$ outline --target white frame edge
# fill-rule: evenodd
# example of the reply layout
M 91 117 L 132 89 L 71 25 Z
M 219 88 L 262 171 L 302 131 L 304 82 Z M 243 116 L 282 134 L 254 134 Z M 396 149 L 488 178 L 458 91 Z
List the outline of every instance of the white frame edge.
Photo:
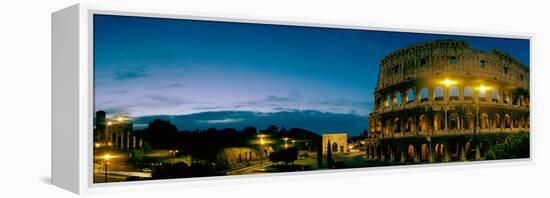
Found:
M 530 39 L 530 46 L 531 96 L 533 92 L 533 53 L 534 35 L 530 33 L 515 33 L 499 34 L 487 31 L 474 31 L 477 33 L 461 30 L 439 30 L 435 28 L 431 30 L 417 29 L 406 27 L 380 27 L 344 24 L 338 22 L 328 23 L 316 20 L 276 19 L 239 14 L 223 15 L 224 17 L 214 16 L 221 13 L 204 13 L 163 10 L 149 10 L 85 4 L 77 4 L 52 13 L 52 183 L 62 188 L 78 194 L 132 190 L 142 190 L 204 186 L 216 184 L 230 185 L 254 182 L 263 182 L 284 181 L 288 179 L 323 179 L 328 174 L 343 176 L 360 175 L 358 176 L 404 173 L 412 169 L 420 169 L 424 171 L 443 170 L 455 170 L 459 167 L 468 168 L 479 168 L 526 165 L 534 165 L 534 134 L 531 130 L 531 153 L 530 158 L 524 159 L 472 162 L 457 162 L 442 164 L 431 164 L 347 169 L 315 171 L 292 173 L 277 173 L 266 175 L 248 175 L 193 178 L 100 184 L 93 184 L 93 135 L 93 37 L 93 14 L 104 14 L 181 19 L 253 23 L 354 29 L 439 34 L 507 38 Z M 535 111 L 531 107 L 531 119 Z M 537 103 L 532 97 L 532 104 Z M 532 118 L 531 125 L 536 124 Z

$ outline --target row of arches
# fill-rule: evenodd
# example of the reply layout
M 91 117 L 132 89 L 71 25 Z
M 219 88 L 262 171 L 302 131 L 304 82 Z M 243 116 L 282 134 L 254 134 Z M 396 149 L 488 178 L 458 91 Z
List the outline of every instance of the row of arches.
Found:
M 427 114 L 395 117 L 390 119 L 386 118 L 385 120 L 379 119 L 373 119 L 371 122 L 371 131 L 379 132 L 383 131 L 385 135 L 390 135 L 393 133 L 410 132 L 424 134 L 431 132 L 439 132 L 443 131 L 448 132 L 470 132 L 476 129 L 478 129 L 483 132 L 501 132 L 517 130 L 528 130 L 530 127 L 530 119 L 528 115 L 517 115 L 514 117 L 509 113 L 502 114 L 496 113 L 481 112 L 477 116 L 473 113 L 443 112 L 439 112 L 432 116 L 428 116 Z
M 386 94 L 383 98 L 378 97 L 376 100 L 376 109 L 382 109 L 401 106 L 417 102 L 440 101 L 474 101 L 472 100 L 484 101 L 498 104 L 519 106 L 524 107 L 529 107 L 529 97 L 521 94 L 512 94 L 506 91 L 499 90 L 495 88 L 481 87 L 474 88 L 470 86 L 461 87 L 457 86 L 449 86 L 447 90 L 442 86 L 435 86 L 432 91 L 427 87 L 423 87 L 415 91 L 415 89 L 411 88 L 406 89 L 403 93 L 401 91 L 397 90 L 390 94 Z
M 375 160 L 379 160 L 391 162 L 399 162 L 403 163 L 410 162 L 415 163 L 434 162 L 461 161 L 482 160 L 488 151 L 489 146 L 489 142 L 483 142 L 477 143 L 477 147 L 470 140 L 465 142 L 435 142 L 431 144 L 427 142 L 423 143 L 397 144 L 387 145 L 383 146 L 378 143 L 371 143 L 367 144 L 366 154 L 368 159 Z M 498 141 L 497 141 L 492 144 L 498 144 Z

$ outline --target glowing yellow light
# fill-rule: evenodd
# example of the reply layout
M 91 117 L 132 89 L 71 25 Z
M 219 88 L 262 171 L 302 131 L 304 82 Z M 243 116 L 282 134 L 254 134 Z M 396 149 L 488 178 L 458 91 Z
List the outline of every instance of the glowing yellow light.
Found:
M 262 145 L 266 143 L 265 142 L 262 138 L 260 141 L 261 146 Z
M 108 160 L 113 158 L 113 156 L 109 154 L 105 154 L 103 157 L 103 159 Z
M 112 122 L 110 121 L 109 120 L 107 124 L 109 125 L 112 125 Z
M 110 142 L 108 142 L 108 146 L 112 146 L 112 143 Z
M 440 83 L 444 84 L 446 86 L 450 86 L 456 84 L 457 82 L 452 80 L 446 79 Z
M 477 88 L 480 92 L 484 92 L 491 89 L 489 88 L 491 87 L 487 87 L 483 85 L 482 85 Z
M 95 146 L 97 148 L 98 148 L 102 145 L 100 143 L 96 143 Z
M 124 121 L 124 117 L 120 116 L 118 118 L 117 116 L 117 121 L 120 122 Z

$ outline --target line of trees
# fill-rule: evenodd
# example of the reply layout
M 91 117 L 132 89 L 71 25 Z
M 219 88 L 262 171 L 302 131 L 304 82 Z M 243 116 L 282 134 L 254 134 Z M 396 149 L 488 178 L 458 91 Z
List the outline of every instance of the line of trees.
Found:
M 216 154 L 220 149 L 231 147 L 244 147 L 259 146 L 255 143 L 257 140 L 257 135 L 260 133 L 267 135 L 271 142 L 270 146 L 279 151 L 283 143 L 282 137 L 292 138 L 295 141 L 294 148 L 301 150 L 307 150 L 314 151 L 320 149 L 321 136 L 316 133 L 303 129 L 297 128 L 287 129 L 283 127 L 282 128 L 272 125 L 263 130 L 259 130 L 254 127 L 250 126 L 240 130 L 229 128 L 220 129 L 212 128 L 204 130 L 199 129 L 192 131 L 187 130 L 179 131 L 176 126 L 167 121 L 155 119 L 144 129 L 135 131 L 135 134 L 142 137 L 144 141 L 146 149 L 175 149 L 180 150 L 179 155 L 191 155 L 196 159 L 215 160 Z

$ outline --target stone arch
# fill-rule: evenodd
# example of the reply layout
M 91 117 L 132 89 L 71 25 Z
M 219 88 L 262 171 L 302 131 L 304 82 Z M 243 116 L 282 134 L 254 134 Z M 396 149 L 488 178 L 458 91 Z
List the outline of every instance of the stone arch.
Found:
M 332 143 L 332 144 L 331 148 L 333 153 L 339 152 L 338 151 L 338 144 L 336 143 Z
M 402 103 L 402 95 L 400 91 L 396 91 L 394 92 L 394 96 L 393 105 L 396 106 L 400 106 Z
M 387 108 L 391 106 L 392 101 L 391 100 L 391 95 L 387 95 L 386 98 L 385 103 L 384 101 L 384 106 Z
M 401 147 L 402 146 L 399 145 L 395 146 L 395 147 L 393 151 L 394 161 L 398 162 L 401 161 L 402 151 Z
M 493 89 L 492 92 L 491 97 L 491 101 L 494 103 L 498 103 L 498 98 L 499 100 L 498 96 L 498 92 L 497 89 Z
M 473 144 L 472 145 L 469 141 L 465 143 L 464 148 L 465 156 L 464 156 L 466 160 L 475 160 L 476 152 L 477 152 Z
M 424 87 L 420 89 L 420 101 L 422 102 L 429 101 L 429 91 L 427 87 Z
M 500 115 L 496 113 L 493 115 L 492 122 L 492 128 L 495 129 L 500 129 L 501 127 L 501 122 Z
M 509 129 L 512 127 L 511 124 L 511 118 L 509 114 L 505 114 L 504 119 L 504 128 Z
M 421 147 L 421 161 L 427 161 L 429 160 L 428 151 L 428 145 L 426 144 L 422 144 Z
M 413 131 L 414 129 L 414 118 L 412 117 L 408 117 L 406 121 L 405 128 L 405 132 L 415 132 Z
M 407 156 L 406 160 L 409 161 L 414 161 L 415 157 L 415 149 L 414 145 L 410 144 L 409 144 L 407 148 Z
M 508 101 L 509 99 L 508 93 L 504 92 L 503 97 L 503 104 L 507 104 L 510 102 Z
M 513 94 L 512 97 L 512 105 L 518 105 L 518 95 L 517 94 Z
M 459 143 L 458 142 L 454 142 L 449 144 L 450 156 L 451 161 L 456 161 L 460 160 L 461 156 L 461 147 Z
M 480 118 L 480 128 L 483 129 L 488 129 L 489 127 L 489 119 L 487 114 L 485 113 L 481 113 Z
M 475 127 L 474 117 L 472 113 L 467 113 L 465 116 L 465 118 L 464 129 L 471 130 Z
M 427 133 L 429 129 L 428 130 L 429 123 L 428 123 L 429 121 L 427 116 L 423 114 L 422 114 L 419 119 L 419 126 L 420 132 L 425 133 Z
M 437 86 L 436 88 L 435 86 L 434 93 L 434 100 L 437 101 L 443 101 L 444 97 L 444 90 L 441 86 Z
M 406 98 L 407 103 L 413 103 L 415 100 L 415 94 L 413 89 L 411 88 L 410 87 L 407 91 L 407 100 Z
M 393 126 L 392 126 L 394 134 L 395 133 L 401 132 L 401 119 L 399 118 L 395 118 L 393 121 Z
M 473 100 L 473 95 L 472 88 L 470 86 L 466 86 L 465 88 L 464 86 L 463 96 L 464 94 L 464 100 Z
M 450 130 L 459 130 L 460 123 L 460 119 L 457 113 L 450 113 L 448 117 L 449 124 L 448 126 Z
M 459 90 L 457 86 L 453 86 L 449 87 L 449 99 L 450 101 L 454 101 L 459 100 Z
M 444 161 L 444 151 L 445 147 L 444 149 L 444 144 L 436 144 L 434 151 L 434 160 L 437 161 Z
M 440 113 L 439 113 L 434 116 L 434 130 L 437 131 L 443 130 L 445 129 L 444 122 L 445 122 L 444 119 L 443 115 Z
M 520 95 L 519 101 L 520 99 L 519 103 L 520 101 L 520 106 L 523 106 L 521 107 L 525 106 L 525 96 L 524 95 Z

